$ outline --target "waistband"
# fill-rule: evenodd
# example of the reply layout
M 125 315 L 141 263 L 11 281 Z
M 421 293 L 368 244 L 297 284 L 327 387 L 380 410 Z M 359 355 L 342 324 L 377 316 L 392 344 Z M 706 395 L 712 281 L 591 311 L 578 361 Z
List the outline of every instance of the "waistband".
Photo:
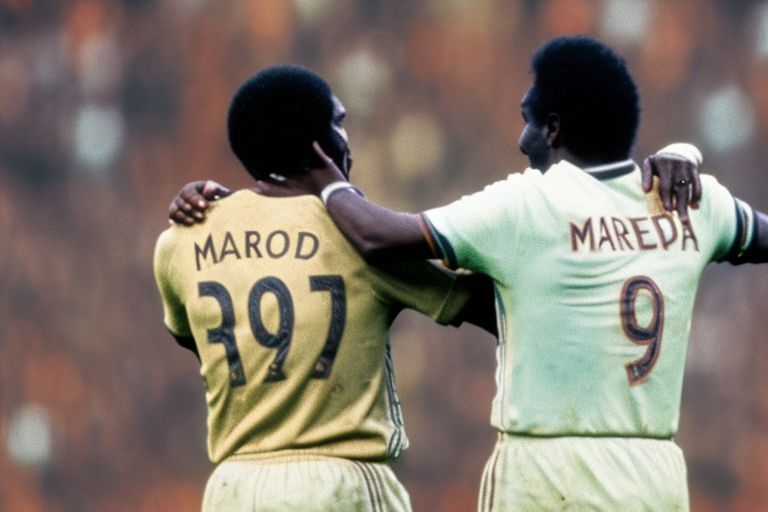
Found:
M 322 454 L 313 451 L 297 450 L 288 450 L 284 451 L 257 453 L 234 454 L 220 461 L 220 463 L 233 462 L 254 462 L 277 463 L 305 461 L 326 461 L 351 462 L 369 464 L 377 464 L 388 465 L 387 461 L 377 460 L 353 459 Z

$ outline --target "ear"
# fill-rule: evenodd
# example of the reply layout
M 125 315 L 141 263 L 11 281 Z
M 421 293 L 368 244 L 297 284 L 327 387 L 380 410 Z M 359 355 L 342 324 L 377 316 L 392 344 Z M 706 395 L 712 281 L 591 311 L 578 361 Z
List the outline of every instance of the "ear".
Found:
M 547 115 L 546 124 L 546 140 L 548 145 L 553 148 L 556 148 L 560 146 L 562 142 L 561 121 L 559 115 L 555 113 L 551 113 Z

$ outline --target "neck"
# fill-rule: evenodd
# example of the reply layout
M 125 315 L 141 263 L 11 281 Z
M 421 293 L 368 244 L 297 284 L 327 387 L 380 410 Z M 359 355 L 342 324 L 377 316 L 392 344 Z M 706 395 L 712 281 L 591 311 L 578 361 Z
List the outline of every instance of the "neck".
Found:
M 281 174 L 275 173 L 270 173 L 266 175 L 262 175 L 257 179 L 259 183 L 263 184 L 250 189 L 261 195 L 272 197 L 290 197 L 302 195 L 306 195 L 307 192 L 297 189 L 291 182 L 292 178 L 295 182 L 295 176 L 289 178 Z
M 595 167 L 615 163 L 629 158 L 628 156 L 623 159 L 612 158 L 608 159 L 599 157 L 590 159 L 583 159 L 578 157 L 568 150 L 564 148 L 561 148 L 556 151 L 557 161 L 561 160 L 565 160 L 581 168 Z

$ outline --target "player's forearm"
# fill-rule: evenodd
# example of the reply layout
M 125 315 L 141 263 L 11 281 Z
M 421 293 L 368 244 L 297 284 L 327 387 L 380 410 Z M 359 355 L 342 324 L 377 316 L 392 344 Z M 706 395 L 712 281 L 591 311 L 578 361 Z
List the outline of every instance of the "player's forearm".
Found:
M 487 276 L 480 274 L 472 274 L 474 275 L 460 277 L 460 279 L 469 279 L 473 281 L 474 292 L 471 298 L 459 314 L 458 320 L 474 324 L 497 337 L 497 323 L 496 319 L 493 281 Z
M 366 260 L 378 263 L 385 263 L 432 258 L 434 257 L 421 231 L 417 215 L 393 211 L 373 203 L 348 190 L 338 192 L 329 198 L 327 206 L 328 211 L 339 229 Z

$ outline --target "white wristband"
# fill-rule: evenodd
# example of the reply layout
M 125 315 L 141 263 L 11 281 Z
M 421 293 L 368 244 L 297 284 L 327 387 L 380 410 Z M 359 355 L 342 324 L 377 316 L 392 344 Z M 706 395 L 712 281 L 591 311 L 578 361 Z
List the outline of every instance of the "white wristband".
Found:
M 327 205 L 330 198 L 333 194 L 341 190 L 348 189 L 353 191 L 360 196 L 363 197 L 364 195 L 361 190 L 353 185 L 349 182 L 345 181 L 338 181 L 330 184 L 325 187 L 321 192 L 320 197 L 323 203 Z
M 697 147 L 688 143 L 673 143 L 659 150 L 656 154 L 659 155 L 665 154 L 672 155 L 685 159 L 694 164 L 700 167 L 703 162 L 703 156 Z

